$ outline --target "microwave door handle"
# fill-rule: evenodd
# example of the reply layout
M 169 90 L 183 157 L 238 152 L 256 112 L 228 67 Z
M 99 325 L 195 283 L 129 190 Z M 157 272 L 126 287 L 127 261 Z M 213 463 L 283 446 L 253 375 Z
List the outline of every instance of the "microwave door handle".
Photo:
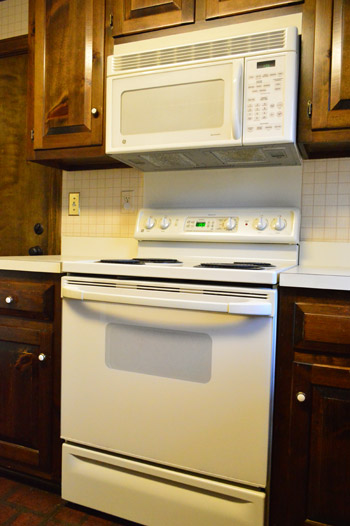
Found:
M 229 303 L 224 302 L 206 301 L 152 297 L 148 297 L 133 295 L 128 295 L 90 291 L 84 291 L 77 288 L 72 288 L 65 285 L 62 289 L 62 297 L 84 301 L 95 301 L 113 303 L 130 304 L 138 306 L 145 306 L 160 307 L 187 310 L 191 310 L 211 312 L 221 312 L 229 314 L 244 315 L 267 316 L 273 316 L 272 303 L 260 301 L 240 301 Z
M 242 133 L 242 93 L 243 87 L 242 83 L 243 65 L 242 61 L 235 61 L 233 64 L 233 88 L 232 111 L 232 128 L 233 138 L 237 140 L 241 139 Z

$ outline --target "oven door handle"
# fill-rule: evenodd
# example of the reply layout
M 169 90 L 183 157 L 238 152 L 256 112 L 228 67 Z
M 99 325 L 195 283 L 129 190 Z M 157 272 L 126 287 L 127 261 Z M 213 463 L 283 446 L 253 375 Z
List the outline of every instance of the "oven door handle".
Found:
M 271 302 L 260 300 L 247 300 L 232 302 L 226 302 L 195 300 L 182 299 L 162 298 L 154 296 L 151 297 L 125 294 L 107 293 L 91 291 L 84 291 L 74 288 L 75 289 L 65 286 L 62 289 L 62 297 L 84 301 L 94 301 L 125 304 L 130 304 L 138 306 L 146 306 L 179 309 L 213 312 L 221 312 L 236 315 L 269 316 L 273 316 L 273 306 Z

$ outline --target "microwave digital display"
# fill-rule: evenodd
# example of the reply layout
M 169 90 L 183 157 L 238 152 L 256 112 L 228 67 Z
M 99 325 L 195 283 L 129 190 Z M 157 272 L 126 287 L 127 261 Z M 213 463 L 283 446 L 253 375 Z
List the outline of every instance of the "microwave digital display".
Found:
M 269 68 L 270 67 L 275 67 L 276 63 L 276 61 L 274 60 L 265 60 L 267 61 L 257 62 L 257 69 Z

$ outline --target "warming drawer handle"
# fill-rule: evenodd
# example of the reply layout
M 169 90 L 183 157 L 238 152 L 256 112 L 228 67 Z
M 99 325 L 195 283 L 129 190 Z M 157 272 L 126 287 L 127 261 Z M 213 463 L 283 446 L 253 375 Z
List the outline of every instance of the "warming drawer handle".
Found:
M 63 286 L 62 291 L 62 297 L 67 298 L 76 299 L 84 301 L 96 301 L 114 303 L 130 304 L 144 306 L 160 307 L 187 310 L 193 310 L 211 312 L 221 312 L 238 315 L 273 316 L 272 304 L 268 302 L 249 300 L 248 301 L 231 303 L 210 301 L 201 301 L 182 299 L 177 299 L 153 297 L 147 297 L 134 295 L 108 294 L 100 292 L 84 291 Z

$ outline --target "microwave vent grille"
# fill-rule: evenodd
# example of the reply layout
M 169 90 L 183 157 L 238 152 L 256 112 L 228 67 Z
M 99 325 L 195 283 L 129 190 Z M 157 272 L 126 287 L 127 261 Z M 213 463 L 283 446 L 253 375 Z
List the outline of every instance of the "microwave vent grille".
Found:
M 112 70 L 114 74 L 119 73 L 123 73 L 134 70 L 168 66 L 185 63 L 247 55 L 276 50 L 282 50 L 285 48 L 286 36 L 286 29 L 250 35 L 240 36 L 204 42 L 181 46 L 177 46 L 151 51 L 121 55 L 113 55 Z

